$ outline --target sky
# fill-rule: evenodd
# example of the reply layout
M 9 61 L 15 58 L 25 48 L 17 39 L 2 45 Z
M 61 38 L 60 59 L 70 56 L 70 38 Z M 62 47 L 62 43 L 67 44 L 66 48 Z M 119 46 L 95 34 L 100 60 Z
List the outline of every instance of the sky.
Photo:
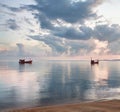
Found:
M 120 0 L 4 0 L 0 0 L 0 56 L 7 56 L 11 57 L 18 56 L 27 56 L 50 57 L 97 57 L 101 56 L 103 57 L 110 56 L 119 57 L 120 53 L 120 20 L 120 15 L 118 11 L 120 10 Z

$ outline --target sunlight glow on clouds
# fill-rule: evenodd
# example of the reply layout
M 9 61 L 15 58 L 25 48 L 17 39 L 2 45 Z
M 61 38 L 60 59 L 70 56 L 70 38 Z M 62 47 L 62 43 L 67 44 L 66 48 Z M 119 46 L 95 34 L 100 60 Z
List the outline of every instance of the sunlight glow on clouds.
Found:
M 109 52 L 108 46 L 108 43 L 109 42 L 105 41 L 94 40 L 95 46 L 96 46 L 94 50 L 92 52 L 96 54 L 101 54 L 99 55 L 103 54 L 101 55 L 106 54 Z
M 0 20 L 1 18 L 0 25 L 0 42 L 4 43 L 8 45 L 7 46 L 3 44 L 0 49 L 7 49 L 11 55 L 15 49 L 16 55 L 18 54 L 16 43 L 18 43 L 24 46 L 25 55 L 40 56 L 72 56 L 95 55 L 105 55 L 110 54 L 114 55 L 115 54 L 119 55 L 120 53 L 119 49 L 120 45 L 119 46 L 120 36 L 120 27 L 119 22 L 115 19 L 116 17 L 120 18 L 120 14 L 116 13 L 119 8 L 120 1 L 116 0 L 113 1 L 109 0 L 45 0 L 47 1 L 41 0 L 29 0 L 23 1 L 15 0 L 11 1 L 5 0 L 4 2 L 0 0 Z M 117 48 L 114 47 L 117 46 Z

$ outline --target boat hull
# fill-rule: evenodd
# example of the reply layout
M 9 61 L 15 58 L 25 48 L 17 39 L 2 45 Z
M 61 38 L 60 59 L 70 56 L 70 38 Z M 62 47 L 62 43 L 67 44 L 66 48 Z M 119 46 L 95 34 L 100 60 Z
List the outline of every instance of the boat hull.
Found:
M 31 64 L 32 62 L 32 60 L 27 61 L 23 60 L 19 60 L 19 64 L 26 64 L 24 63 Z
M 91 64 L 99 64 L 99 61 L 97 60 L 98 61 L 92 60 L 91 59 Z

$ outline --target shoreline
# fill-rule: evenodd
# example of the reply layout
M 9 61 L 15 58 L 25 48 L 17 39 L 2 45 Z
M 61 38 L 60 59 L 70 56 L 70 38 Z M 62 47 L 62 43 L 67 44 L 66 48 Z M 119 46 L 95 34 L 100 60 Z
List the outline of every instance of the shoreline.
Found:
M 93 101 L 87 102 L 74 103 L 62 104 L 52 105 L 48 106 L 38 107 L 19 108 L 2 111 L 5 112 L 120 112 L 120 100 L 115 99 L 111 100 L 106 100 L 106 99 L 104 100 Z

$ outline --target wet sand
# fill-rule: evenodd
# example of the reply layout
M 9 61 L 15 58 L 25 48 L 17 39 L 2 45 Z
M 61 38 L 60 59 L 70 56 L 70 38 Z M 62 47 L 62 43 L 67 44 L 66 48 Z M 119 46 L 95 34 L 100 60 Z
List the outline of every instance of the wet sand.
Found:
M 120 112 L 120 100 L 112 100 L 108 101 L 100 101 L 90 102 L 73 104 L 69 104 L 59 105 L 53 106 L 39 107 L 31 108 L 17 109 L 5 111 L 6 112 Z

